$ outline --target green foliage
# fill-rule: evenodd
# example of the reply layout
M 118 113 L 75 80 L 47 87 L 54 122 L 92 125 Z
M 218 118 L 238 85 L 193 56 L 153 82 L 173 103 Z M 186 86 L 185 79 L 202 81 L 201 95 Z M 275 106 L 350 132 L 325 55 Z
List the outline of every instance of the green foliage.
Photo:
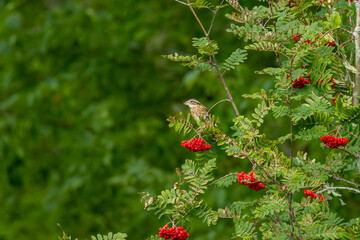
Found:
M 235 233 L 234 234 L 233 239 L 239 239 L 250 240 L 255 238 L 256 234 L 255 229 L 252 223 L 241 219 L 234 219 L 234 229 Z
M 209 182 L 213 180 L 212 172 L 216 169 L 216 159 L 212 159 L 206 160 L 210 157 L 206 155 L 198 155 L 197 161 L 190 160 L 186 160 L 182 166 L 182 170 L 179 173 L 179 181 L 175 184 L 173 189 L 161 191 L 161 195 L 153 197 L 147 193 L 143 193 L 143 200 L 145 201 L 146 209 L 156 211 L 160 219 L 163 215 L 167 215 L 173 219 L 181 220 L 184 213 L 194 213 L 205 222 L 209 225 L 212 224 L 216 224 L 218 217 L 217 212 L 208 207 L 203 201 L 202 199 L 198 199 L 200 194 L 204 194 L 206 189 L 208 188 Z
M 278 106 L 274 106 L 272 109 L 273 113 L 275 118 L 277 118 L 285 116 L 289 116 L 290 114 L 290 110 L 289 106 L 284 105 L 280 105 Z
M 347 226 L 344 233 L 342 235 L 344 239 L 354 240 L 359 238 L 360 236 L 360 220 L 358 217 L 357 219 L 353 219 Z
M 223 70 L 227 70 L 228 71 L 235 68 L 235 66 L 239 65 L 240 63 L 244 63 L 245 59 L 246 61 L 247 52 L 244 50 L 240 49 L 236 49 L 225 61 L 222 68 Z
M 327 132 L 327 128 L 323 125 L 319 125 L 312 127 L 313 128 L 302 130 L 304 131 L 298 131 L 300 132 L 296 135 L 295 136 L 296 139 L 301 139 L 307 141 L 309 141 L 313 139 L 318 139 L 323 136 L 325 136 Z
M 207 71 L 211 70 L 215 71 L 214 66 L 212 66 L 206 62 L 203 61 L 202 58 L 198 58 L 196 55 L 190 56 L 188 56 L 178 55 L 178 53 L 174 53 L 174 54 L 167 55 L 163 55 L 163 57 L 172 61 L 181 63 L 181 65 L 186 66 L 191 68 L 195 68 L 200 71 Z
M 190 114 L 189 112 L 186 118 L 185 117 L 181 112 L 176 115 L 171 117 L 170 116 L 167 120 L 171 123 L 169 123 L 169 127 L 174 127 L 176 132 L 180 133 L 182 130 L 184 134 L 185 135 L 190 132 L 193 128 L 192 124 L 190 122 Z
M 63 225 L 82 240 L 89 236 L 89 232 L 106 232 L 119 226 L 134 239 L 143 239 L 168 221 L 188 228 L 194 238 L 210 240 L 227 238 L 298 239 L 302 236 L 309 239 L 359 239 L 359 220 L 348 219 L 359 215 L 358 194 L 343 189 L 339 198 L 337 189 L 323 192 L 330 203 L 304 197 L 302 190 L 324 191 L 326 187 L 349 186 L 357 188 L 358 174 L 355 160 L 360 150 L 358 106 L 351 106 L 352 83 L 356 70 L 352 55 L 354 45 L 352 41 L 355 18 L 355 6 L 345 1 L 332 1 L 336 6 L 330 7 L 313 0 L 243 1 L 227 0 L 234 9 L 216 5 L 221 1 L 196 0 L 191 3 L 206 30 L 209 38 L 199 36 L 202 30 L 184 4 L 177 7 L 175 1 L 41 1 L 0 1 L 1 64 L 0 75 L 0 160 L 1 206 L 0 239 L 52 239 L 59 231 L 54 225 L 60 218 Z M 231 104 L 219 104 L 211 111 L 222 120 L 215 129 L 192 129 L 188 115 L 174 115 L 185 110 L 181 103 L 191 97 L 199 98 L 206 106 L 229 97 L 221 86 L 216 66 L 221 71 L 240 113 L 232 122 Z M 164 120 L 169 115 L 176 116 L 170 122 L 177 131 L 192 137 L 197 133 L 212 145 L 211 153 L 192 154 L 179 146 L 180 138 L 168 130 Z M 258 192 L 236 183 L 236 171 L 254 171 L 258 180 L 265 184 L 265 189 Z M 339 149 L 326 148 L 318 139 L 323 133 L 350 138 L 347 147 Z M 293 89 L 292 82 L 311 73 L 312 84 L 306 84 L 303 89 Z M 154 211 L 160 219 L 144 212 L 137 200 L 139 191 L 159 194 L 144 194 L 145 209 Z M 177 171 L 178 179 L 174 184 L 170 171 L 183 164 L 185 158 L 190 158 L 184 169 Z M 190 72 L 160 58 L 161 53 L 166 58 L 191 68 Z M 288 208 L 273 209 L 276 195 Z M 230 218 L 235 221 L 233 233 L 228 222 L 221 218 Z M 323 46 L 329 41 L 335 41 L 336 46 Z M 298 43 L 292 38 L 297 34 L 302 34 Z M 330 77 L 334 78 L 336 86 L 331 88 Z M 248 56 L 241 49 L 252 49 Z M 219 224 L 216 228 L 201 226 L 205 225 Z M 234 174 L 215 183 L 230 172 Z M 225 33 L 226 27 L 235 37 Z M 197 36 L 192 44 L 190 36 Z M 337 180 L 339 175 L 347 181 Z M 341 200 L 348 205 L 339 206 Z M 72 239 L 65 234 L 62 239 Z M 335 106 L 331 98 L 337 98 Z M 255 70 L 263 76 L 254 75 Z
M 305 119 L 316 114 L 318 112 L 322 113 L 326 111 L 328 107 L 328 103 L 326 102 L 322 99 L 316 96 L 311 96 L 307 98 L 306 98 L 304 103 L 299 107 L 294 110 L 293 118 L 295 122 L 299 121 L 301 119 Z
M 334 118 L 335 117 L 330 115 L 326 112 L 322 113 L 317 112 L 313 115 L 312 115 L 305 119 L 300 119 L 296 122 L 296 126 L 300 128 L 303 127 L 307 127 L 305 128 L 312 127 L 318 125 L 329 125 L 333 122 Z
M 288 209 L 288 203 L 285 198 L 282 198 L 276 195 L 266 195 L 264 198 L 260 199 L 256 208 L 252 210 L 253 215 L 254 213 L 255 218 L 264 218 L 270 215 L 274 215 L 275 213 L 279 213 L 284 211 Z
M 215 169 L 216 165 L 216 159 L 211 159 L 200 167 L 199 168 L 199 164 L 197 164 L 193 161 L 189 160 L 188 159 L 182 167 L 182 168 L 184 172 L 185 176 L 184 180 L 190 183 L 190 187 L 194 192 L 194 193 L 198 194 L 198 193 L 202 194 L 205 192 L 203 191 L 207 189 L 207 185 L 212 179 L 213 181 L 213 177 L 210 173 Z
M 203 205 L 196 209 L 196 215 L 201 219 L 203 219 L 203 222 L 207 224 L 208 226 L 212 225 L 216 225 L 216 224 L 218 220 L 218 213 L 207 206 L 205 205 Z
M 360 117 L 360 110 L 358 106 L 346 106 L 342 100 L 340 99 L 342 98 L 337 98 L 336 103 L 336 108 L 335 114 L 337 115 L 339 119 L 342 124 L 347 123 L 357 123 L 360 121 L 358 121 Z
M 269 51 L 273 52 L 280 53 L 284 52 L 284 50 L 280 44 L 271 42 L 264 42 L 266 41 L 262 42 L 250 44 L 244 48 L 250 50 L 263 51 Z
M 98 234 L 95 238 L 95 236 L 91 236 L 91 239 L 94 240 L 125 240 L 127 236 L 127 234 L 122 233 L 118 233 L 114 234 L 110 232 L 110 233 L 107 234 L 109 235 L 102 235 Z
M 169 203 L 175 206 L 179 202 L 183 202 L 181 213 L 173 206 L 171 211 L 163 209 L 163 213 L 168 215 L 170 222 L 178 222 L 184 225 L 190 224 L 191 216 L 195 215 L 208 225 L 220 223 L 222 218 L 234 219 L 233 239 L 341 239 L 356 236 L 359 225 L 358 221 L 346 222 L 334 212 L 335 208 L 331 206 L 336 200 L 343 204 L 342 195 L 336 190 L 358 190 L 338 185 L 350 185 L 358 187 L 359 170 L 356 166 L 359 156 L 359 106 L 351 106 L 352 76 L 348 70 L 355 70 L 351 65 L 352 49 L 344 46 L 354 26 L 347 16 L 354 16 L 353 10 L 346 5 L 337 2 L 336 8 L 317 1 L 261 1 L 248 8 L 237 1 L 227 0 L 234 12 L 225 16 L 233 22 L 227 31 L 247 42 L 244 49 L 260 52 L 272 52 L 279 67 L 269 66 L 256 72 L 268 76 L 274 83 L 269 89 L 243 94 L 245 98 L 259 100 L 246 114 L 238 114 L 236 108 L 231 130 L 224 130 L 216 126 L 212 128 L 202 127 L 195 133 L 217 148 L 210 150 L 212 154 L 196 154 L 196 160 L 186 160 L 178 174 L 180 178 L 173 190 L 166 190 L 166 197 L 154 204 L 156 208 Z M 205 37 L 193 38 L 193 45 L 201 56 L 207 59 L 204 63 L 214 67 L 219 78 L 224 86 L 230 103 L 233 99 L 224 79 L 224 73 L 233 70 L 238 71 L 237 67 L 247 59 L 247 52 L 238 48 L 224 61 L 220 69 L 215 56 L 223 53 L 216 41 L 209 38 L 209 33 L 203 30 Z M 209 192 L 212 185 L 226 189 L 247 188 L 260 192 L 252 194 L 253 201 L 235 201 L 215 212 L 203 197 Z M 237 173 L 228 173 L 216 179 L 215 165 L 218 158 L 209 157 L 213 154 L 220 155 L 220 151 L 226 153 L 230 163 L 236 160 L 240 162 L 248 161 L 252 166 L 251 172 L 241 184 L 234 184 L 237 180 Z M 347 145 L 337 149 L 328 147 L 318 139 L 326 135 L 332 135 L 338 138 L 349 138 Z M 286 131 L 269 130 L 265 127 L 270 118 L 283 123 L 288 127 Z M 174 127 L 177 133 L 190 121 L 175 117 L 170 120 L 170 127 Z M 189 63 L 197 66 L 198 57 L 184 59 Z M 323 150 L 313 158 L 314 151 L 319 149 L 319 143 Z M 197 14 L 191 10 L 204 30 L 203 25 Z M 206 2 L 195 2 L 201 7 Z M 214 20 L 217 12 L 212 10 Z M 231 169 L 238 166 L 232 163 Z M 263 187 L 257 188 L 261 183 Z M 239 198 L 245 198 L 244 194 Z
M 204 8 L 212 10 L 214 7 L 211 3 L 205 0 L 196 0 L 195 2 L 191 3 L 192 7 L 195 8 Z
M 127 236 L 127 234 L 123 233 L 118 233 L 114 234 L 111 232 L 110 232 L 106 235 L 97 234 L 97 236 L 91 236 L 91 239 L 94 240 L 125 240 Z M 63 231 L 63 235 L 62 237 L 58 237 L 59 240 L 71 240 L 72 238 L 73 237 L 69 236 Z M 60 228 L 62 227 L 58 224 L 58 225 Z M 75 239 L 77 240 L 77 238 Z
M 206 37 L 198 38 L 194 37 L 193 40 L 193 46 L 198 49 L 199 54 L 204 55 L 209 55 L 217 54 L 219 48 L 216 42 L 216 41 L 213 40 L 209 42 L 207 38 Z
M 224 188 L 228 188 L 231 185 L 238 180 L 237 176 L 236 174 L 233 174 L 229 175 L 222 179 L 217 182 L 216 181 L 216 186 Z
M 255 122 L 258 127 L 260 127 L 264 122 L 264 118 L 268 113 L 270 109 L 271 111 L 272 105 L 268 106 L 266 104 L 264 100 L 262 103 L 257 106 L 258 107 L 254 109 L 254 113 L 252 115 L 254 119 L 253 122 Z
M 187 157 L 187 151 L 174 151 L 180 144 L 178 136 L 168 129 L 165 118 L 186 109 L 180 104 L 191 97 L 205 98 L 221 90 L 211 84 L 189 91 L 191 83 L 186 82 L 185 69 L 177 67 L 172 63 L 161 58 L 162 54 L 170 54 L 189 43 L 189 47 L 178 53 L 191 53 L 191 38 L 186 39 L 186 35 L 197 35 L 198 29 L 193 22 L 193 17 L 178 9 L 175 1 L 122 1 L 114 0 L 28 1 L 24 0 L 8 1 L 0 0 L 0 51 L 1 55 L 0 84 L 0 183 L 1 187 L 0 202 L 1 207 L 0 236 L 1 240 L 54 239 L 60 233 L 55 223 L 59 222 L 74 238 L 89 239 L 91 234 L 113 231 L 121 226 L 119 231 L 126 232 L 131 239 L 144 239 L 153 232 L 157 217 L 143 212 L 143 205 L 138 200 L 138 192 L 160 192 L 164 186 L 169 186 L 173 178 L 171 171 L 182 164 L 178 160 Z M 220 40 L 233 43 L 232 36 L 224 34 Z M 225 19 L 218 18 L 217 22 L 225 23 Z M 174 28 L 173 21 L 181 23 Z M 223 121 L 231 121 L 230 117 Z M 199 70 L 203 63 L 199 63 Z

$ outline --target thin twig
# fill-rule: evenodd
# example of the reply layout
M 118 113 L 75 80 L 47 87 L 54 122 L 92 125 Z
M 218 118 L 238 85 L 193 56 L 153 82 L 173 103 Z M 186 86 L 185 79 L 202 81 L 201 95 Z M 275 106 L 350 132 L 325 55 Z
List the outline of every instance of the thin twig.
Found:
M 279 215 L 279 213 L 275 212 L 275 214 L 277 218 L 277 219 L 282 227 L 283 227 L 283 223 Z M 296 239 L 293 233 L 291 232 L 288 233 L 284 227 L 284 229 L 286 234 L 290 237 L 291 235 L 292 238 L 290 239 Z
M 228 97 L 235 111 L 237 117 L 241 115 L 240 114 L 238 110 L 231 94 L 228 88 L 224 78 L 223 77 L 221 73 L 217 63 L 216 60 L 215 55 L 213 55 L 214 66 L 219 77 L 227 94 Z
M 190 0 L 187 0 L 188 4 L 187 6 L 188 6 L 196 19 L 203 31 L 208 41 L 208 42 L 212 42 L 211 41 L 202 23 L 198 17 L 196 13 L 191 5 Z
M 188 4 L 183 2 L 179 0 L 173 0 L 179 3 L 184 5 L 189 6 Z
M 350 184 L 354 185 L 358 187 L 360 187 L 360 184 L 353 182 L 347 180 L 335 175 L 331 176 L 336 180 L 342 181 L 347 183 Z
M 293 95 L 294 91 L 293 85 L 291 83 L 291 91 L 290 98 L 287 93 L 287 101 L 289 102 L 290 120 L 290 126 L 291 136 L 290 140 L 291 146 L 290 153 L 291 163 L 290 168 L 292 168 L 293 161 L 294 155 L 294 148 L 293 144 L 294 140 L 293 126 L 292 111 L 291 96 Z M 296 55 L 294 55 L 291 60 L 290 67 L 290 78 L 292 82 L 293 80 L 292 73 L 293 63 L 295 59 Z
M 360 194 L 360 190 L 354 188 L 346 187 L 329 187 L 325 185 L 326 188 L 322 190 L 317 192 L 317 194 L 319 194 L 326 191 L 331 190 L 341 189 L 346 190 L 353 191 L 359 194 Z
M 342 30 L 348 33 L 352 34 L 352 32 L 346 29 L 339 27 L 338 28 L 334 28 L 329 30 L 322 34 L 322 36 L 324 36 L 328 33 L 335 30 Z
M 337 148 L 337 149 L 347 153 L 352 156 L 352 157 L 356 159 L 358 157 L 356 155 L 345 149 L 341 148 Z M 331 147 L 326 147 L 329 148 Z
M 208 31 L 207 34 L 209 37 L 214 21 L 216 16 L 224 1 L 225 0 L 222 0 L 222 1 L 218 7 L 213 14 L 213 17 Z
M 58 222 L 57 225 L 60 229 L 61 229 L 63 233 L 65 238 L 69 240 L 71 240 L 71 237 L 70 237 L 66 234 L 64 230 Z
M 289 203 L 289 207 L 290 219 L 290 221 L 292 217 L 294 222 L 298 230 L 300 239 L 303 240 L 303 239 L 300 227 L 297 221 L 294 211 L 292 207 L 292 194 L 290 194 L 287 196 Z M 291 220 L 290 223 L 292 222 Z
M 231 102 L 231 100 L 229 99 L 225 99 L 221 100 L 216 103 L 210 107 L 207 113 L 208 115 L 209 113 L 212 109 L 214 107 L 218 104 L 225 101 Z
M 280 218 L 276 219 L 270 216 L 269 217 L 269 218 L 279 225 L 284 228 L 285 235 L 286 234 L 289 238 L 289 239 L 294 240 L 296 239 L 293 233 L 286 231 L 286 230 L 283 225 L 282 220 Z M 275 212 L 275 215 L 276 213 L 278 218 L 278 214 Z
M 336 55 L 340 50 L 343 46 L 352 41 L 353 41 L 353 37 L 349 37 L 351 38 L 346 41 L 342 43 L 338 46 L 338 48 L 334 54 L 333 52 L 333 56 L 335 56 L 339 58 L 339 60 L 343 62 L 341 58 Z

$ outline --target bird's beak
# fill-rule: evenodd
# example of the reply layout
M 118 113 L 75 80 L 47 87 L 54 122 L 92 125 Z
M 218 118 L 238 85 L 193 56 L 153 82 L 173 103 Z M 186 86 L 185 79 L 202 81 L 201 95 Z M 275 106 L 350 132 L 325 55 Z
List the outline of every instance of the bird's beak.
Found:
M 189 105 L 189 103 L 190 102 L 186 101 L 182 104 L 187 105 Z

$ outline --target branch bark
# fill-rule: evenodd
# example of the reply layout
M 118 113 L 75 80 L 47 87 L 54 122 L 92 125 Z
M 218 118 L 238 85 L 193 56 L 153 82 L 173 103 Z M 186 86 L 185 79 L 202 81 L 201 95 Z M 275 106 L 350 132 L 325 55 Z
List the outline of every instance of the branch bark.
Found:
M 353 33 L 355 45 L 355 66 L 356 70 L 354 82 L 353 87 L 352 101 L 352 105 L 357 107 L 359 104 L 360 83 L 360 4 L 359 2 L 355 2 L 356 10 L 356 23 L 355 28 Z M 358 153 L 357 155 L 356 162 L 358 167 L 358 171 L 360 174 L 360 153 Z
M 360 194 L 360 190 L 354 188 L 346 187 L 329 187 L 325 185 L 325 189 L 322 190 L 317 192 L 317 194 L 319 194 L 328 190 L 334 190 L 339 189 L 353 191 L 359 194 Z
M 356 23 L 355 28 L 353 33 L 354 37 L 355 45 L 355 66 L 356 70 L 353 88 L 352 101 L 352 105 L 354 106 L 358 106 L 359 104 L 360 83 L 360 3 L 356 2 L 355 4 L 356 8 Z

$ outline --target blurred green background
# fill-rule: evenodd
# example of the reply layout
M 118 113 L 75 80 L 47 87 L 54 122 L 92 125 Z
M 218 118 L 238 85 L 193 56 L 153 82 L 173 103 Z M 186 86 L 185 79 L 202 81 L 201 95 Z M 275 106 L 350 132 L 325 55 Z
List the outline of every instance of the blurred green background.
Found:
M 1 0 L 0 5 L 0 222 L 0 240 L 55 239 L 62 234 L 56 223 L 60 223 L 64 230 L 74 238 L 87 239 L 98 233 L 126 232 L 130 239 L 144 239 L 164 225 L 167 219 L 160 219 L 145 210 L 138 193 L 144 191 L 156 194 L 176 181 L 175 168 L 179 167 L 190 154 L 179 145 L 186 137 L 177 135 L 168 126 L 166 118 L 174 113 L 188 111 L 182 103 L 189 98 L 198 98 L 208 107 L 226 97 L 220 81 L 212 74 L 193 71 L 163 59 L 161 55 L 176 52 L 190 54 L 195 53 L 191 46 L 191 37 L 202 37 L 201 32 L 188 8 L 171 0 L 145 1 L 115 0 L 65 0 L 19 0 L 7 1 Z M 262 67 L 275 65 L 271 54 L 259 54 L 251 52 L 247 62 L 225 77 L 242 114 L 249 115 L 257 102 L 243 99 L 240 95 L 272 87 L 272 79 L 252 73 Z M 221 50 L 218 59 L 223 61 L 234 49 L 244 46 L 243 42 L 224 30 L 230 23 L 223 15 L 232 10 L 228 8 L 220 11 L 211 36 L 217 40 Z M 189 231 L 197 233 L 191 239 L 229 239 L 231 234 L 231 222 L 222 221 L 213 229 L 195 220 Z M 222 207 L 234 200 L 246 200 L 258 196 L 246 190 L 233 187 L 230 192 L 223 189 L 211 190 L 207 200 L 213 207 Z M 250 169 L 246 160 L 239 162 L 220 155 L 218 175 Z M 224 103 L 214 108 L 214 113 L 222 118 L 221 128 L 227 132 L 234 114 L 230 104 Z M 273 136 L 279 136 L 289 129 L 282 129 L 279 122 L 271 119 L 263 129 Z M 208 25 L 210 16 L 207 10 L 200 10 L 199 14 Z

